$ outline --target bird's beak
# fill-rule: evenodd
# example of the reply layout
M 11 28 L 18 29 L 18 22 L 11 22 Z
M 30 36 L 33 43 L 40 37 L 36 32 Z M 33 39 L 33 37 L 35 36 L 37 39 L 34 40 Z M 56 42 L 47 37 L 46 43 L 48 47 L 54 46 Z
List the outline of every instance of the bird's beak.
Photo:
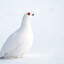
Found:
M 34 14 L 31 15 L 34 16 Z

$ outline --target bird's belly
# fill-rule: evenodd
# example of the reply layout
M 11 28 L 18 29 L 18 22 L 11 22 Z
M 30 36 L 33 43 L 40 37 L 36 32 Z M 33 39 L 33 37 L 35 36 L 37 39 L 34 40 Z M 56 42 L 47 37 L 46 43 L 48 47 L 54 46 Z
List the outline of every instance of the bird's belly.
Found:
M 23 35 L 24 36 L 20 35 L 20 37 L 18 39 L 17 44 L 18 44 L 16 49 L 15 49 L 14 53 L 16 53 L 15 57 L 16 56 L 19 56 L 17 55 L 22 56 L 27 53 L 30 49 L 32 45 L 33 41 L 33 34 L 25 34 L 25 36 Z

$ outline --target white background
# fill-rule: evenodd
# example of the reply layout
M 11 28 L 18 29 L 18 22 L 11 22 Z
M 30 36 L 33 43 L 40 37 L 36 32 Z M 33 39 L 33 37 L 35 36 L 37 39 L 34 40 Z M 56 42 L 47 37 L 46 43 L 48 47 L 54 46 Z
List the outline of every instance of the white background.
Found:
M 35 15 L 32 19 L 31 23 L 34 35 L 34 42 L 32 47 L 30 51 L 26 56 L 25 58 L 19 59 L 13 59 L 1 60 L 0 58 L 0 64 L 64 64 L 64 0 L 0 0 L 0 50 L 1 48 L 5 42 L 8 36 L 19 28 L 21 24 L 23 15 L 25 14 L 23 13 L 30 12 L 31 12 L 35 14 Z

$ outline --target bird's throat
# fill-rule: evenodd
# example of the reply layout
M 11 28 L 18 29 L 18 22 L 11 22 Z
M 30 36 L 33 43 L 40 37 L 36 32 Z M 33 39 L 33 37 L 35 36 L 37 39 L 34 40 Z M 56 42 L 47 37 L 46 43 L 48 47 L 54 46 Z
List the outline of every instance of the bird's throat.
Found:
M 30 20 L 24 20 L 23 22 L 22 20 L 21 29 L 23 29 L 27 28 L 27 29 L 31 28 L 31 25 Z

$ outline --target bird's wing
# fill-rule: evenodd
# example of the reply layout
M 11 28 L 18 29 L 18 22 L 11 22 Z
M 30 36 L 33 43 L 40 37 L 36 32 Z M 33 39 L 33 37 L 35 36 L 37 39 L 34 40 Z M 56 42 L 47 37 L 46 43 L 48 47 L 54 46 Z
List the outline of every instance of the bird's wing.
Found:
M 13 33 L 13 34 L 9 36 L 2 48 L 2 53 L 8 53 L 12 52 L 15 48 L 17 48 L 18 43 L 17 42 L 18 37 L 17 39 L 17 33 Z

